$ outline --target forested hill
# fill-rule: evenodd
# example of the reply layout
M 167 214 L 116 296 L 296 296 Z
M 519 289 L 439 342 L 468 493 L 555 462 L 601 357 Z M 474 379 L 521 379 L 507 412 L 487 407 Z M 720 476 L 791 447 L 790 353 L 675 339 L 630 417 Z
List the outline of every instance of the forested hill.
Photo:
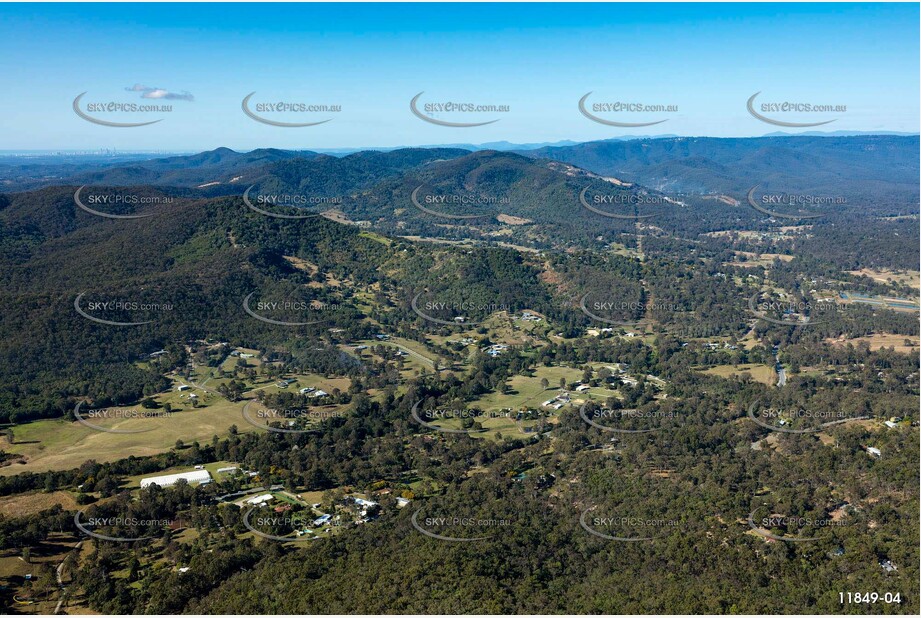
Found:
M 888 197 L 902 199 L 918 195 L 919 157 L 919 136 L 861 135 L 840 137 L 793 136 L 749 138 L 676 137 L 672 138 L 594 141 L 574 145 L 521 151 L 522 155 L 563 161 L 606 176 L 614 176 L 664 191 L 683 192 L 745 192 L 755 184 L 768 185 L 778 189 L 805 191 L 827 191 L 865 196 L 882 193 Z

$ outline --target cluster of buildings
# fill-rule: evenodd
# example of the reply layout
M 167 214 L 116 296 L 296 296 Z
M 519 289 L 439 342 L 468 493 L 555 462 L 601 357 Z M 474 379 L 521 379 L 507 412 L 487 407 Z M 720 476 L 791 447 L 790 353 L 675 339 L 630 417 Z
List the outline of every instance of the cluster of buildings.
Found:
M 729 344 L 728 342 L 721 343 L 717 342 L 716 343 L 710 342 L 704 344 L 704 347 L 711 350 L 723 349 L 732 350 L 737 350 L 739 346 Z
M 559 410 L 565 405 L 571 403 L 570 395 L 569 392 L 563 392 L 558 395 L 540 404 L 545 407 L 549 407 L 555 410 Z

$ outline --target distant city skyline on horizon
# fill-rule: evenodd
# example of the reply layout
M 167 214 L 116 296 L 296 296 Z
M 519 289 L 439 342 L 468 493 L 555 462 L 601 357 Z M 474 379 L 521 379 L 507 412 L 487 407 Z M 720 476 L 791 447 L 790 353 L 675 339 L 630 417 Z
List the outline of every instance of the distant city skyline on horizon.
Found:
M 918 4 L 493 4 L 355 5 L 343 21 L 342 6 L 275 4 L 176 4 L 167 11 L 155 4 L 72 4 L 63 5 L 9 4 L 0 6 L 0 70 L 8 77 L 0 101 L 7 115 L 0 151 L 42 151 L 199 152 L 225 146 L 241 152 L 267 146 L 289 150 L 337 151 L 501 142 L 519 144 L 597 141 L 635 135 L 697 137 L 762 137 L 780 132 L 796 134 L 817 132 L 916 133 L 920 130 Z M 806 105 L 822 105 L 822 111 L 803 111 Z

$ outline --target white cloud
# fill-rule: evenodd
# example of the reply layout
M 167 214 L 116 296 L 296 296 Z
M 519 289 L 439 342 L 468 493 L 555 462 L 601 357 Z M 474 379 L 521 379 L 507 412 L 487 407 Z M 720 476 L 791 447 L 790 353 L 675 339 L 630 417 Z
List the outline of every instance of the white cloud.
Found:
M 179 93 L 171 92 L 163 88 L 151 87 L 138 83 L 124 90 L 131 92 L 140 92 L 142 97 L 148 99 L 158 99 L 179 100 L 194 101 L 194 96 L 190 93 L 186 91 Z

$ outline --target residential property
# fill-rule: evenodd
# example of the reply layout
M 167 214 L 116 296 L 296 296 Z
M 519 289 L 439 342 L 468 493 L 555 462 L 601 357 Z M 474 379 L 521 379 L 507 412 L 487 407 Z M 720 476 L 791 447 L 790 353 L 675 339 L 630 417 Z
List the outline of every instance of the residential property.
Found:
M 559 410 L 566 404 L 570 403 L 570 397 L 568 392 L 563 392 L 555 397 L 540 404 L 545 407 L 549 407 L 555 410 Z
M 274 497 L 270 494 L 266 493 L 246 500 L 246 503 L 255 506 L 260 506 L 268 503 L 274 500 Z
M 898 567 L 892 563 L 890 559 L 883 559 L 879 563 L 882 569 L 888 573 L 893 573 L 891 572 L 897 571 Z

